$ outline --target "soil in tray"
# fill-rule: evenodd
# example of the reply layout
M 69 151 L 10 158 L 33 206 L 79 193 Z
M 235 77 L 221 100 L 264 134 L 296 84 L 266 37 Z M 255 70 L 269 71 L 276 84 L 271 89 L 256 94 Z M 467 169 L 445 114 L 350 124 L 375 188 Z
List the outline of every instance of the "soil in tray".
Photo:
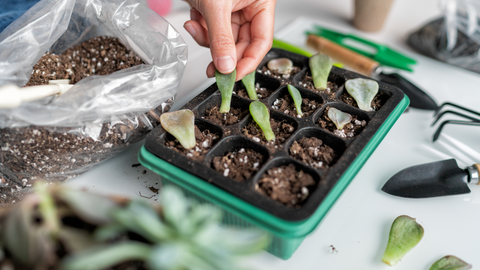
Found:
M 179 142 L 179 141 L 172 136 L 166 136 L 165 143 L 167 147 L 176 151 L 195 161 L 202 162 L 205 156 L 208 152 L 215 144 L 219 139 L 218 134 L 213 133 L 206 129 L 202 131 L 195 125 L 195 132 L 196 146 L 192 149 L 185 149 Z
M 315 187 L 315 181 L 311 175 L 302 171 L 304 170 L 297 171 L 293 164 L 283 166 L 269 169 L 265 175 L 259 180 L 255 187 L 258 192 L 289 207 L 300 208 L 303 203 L 308 197 L 311 192 Z
M 245 117 L 248 112 L 249 111 L 245 111 L 240 108 L 234 108 L 232 107 L 228 113 L 222 113 L 219 111 L 219 107 L 216 106 L 206 110 L 205 114 L 202 118 L 210 121 L 213 123 L 220 125 L 226 126 L 235 124 Z
M 294 76 L 301 71 L 301 68 L 297 66 L 293 66 L 292 70 L 291 70 L 290 74 L 281 74 L 274 70 L 273 71 L 268 69 L 267 66 L 265 66 L 260 70 L 257 71 L 265 75 L 271 76 L 281 81 L 282 84 L 286 84 L 291 82 L 292 81 Z
M 266 98 L 271 95 L 274 91 L 274 89 L 268 89 L 264 87 L 260 87 L 260 84 L 257 83 L 255 87 L 257 94 L 258 99 L 262 99 Z M 245 88 L 239 89 L 241 90 L 236 91 L 236 94 L 244 98 L 249 99 L 250 99 L 247 92 Z
M 352 118 L 351 122 L 345 125 L 340 131 L 335 125 L 327 116 L 328 111 L 331 107 L 327 107 L 318 121 L 318 123 L 322 128 L 327 130 L 331 132 L 337 136 L 343 138 L 351 138 L 359 134 L 368 123 L 364 120 L 359 120 L 356 115 L 352 114 Z
M 218 156 L 213 158 L 212 165 L 214 169 L 218 172 L 222 174 L 226 177 L 232 178 L 233 180 L 241 182 L 250 179 L 257 172 L 264 162 L 265 157 L 261 154 L 251 149 L 241 148 L 237 150 L 230 152 L 223 156 Z
M 275 135 L 275 139 L 269 142 L 267 142 L 264 136 L 263 132 L 258 125 L 258 124 L 253 121 L 247 124 L 242 130 L 242 132 L 245 136 L 254 141 L 261 144 L 266 145 L 268 149 L 272 152 L 282 147 L 281 145 L 295 132 L 295 128 L 290 124 L 283 121 L 278 121 L 271 118 L 270 120 L 270 124 Z
M 290 155 L 294 158 L 303 162 L 314 168 L 319 169 L 325 169 L 332 165 L 337 156 L 334 151 L 330 146 L 323 144 L 323 141 L 321 139 L 314 137 L 304 138 L 294 142 L 289 150 Z
M 319 91 L 314 86 L 312 78 L 310 73 L 307 72 L 303 79 L 298 84 L 304 88 L 319 93 L 325 94 L 329 97 L 328 98 L 332 100 L 335 99 L 335 95 L 339 88 L 339 87 L 336 83 L 328 81 L 327 83 L 327 87 L 325 90 Z
M 381 108 L 388 98 L 387 96 L 381 93 L 378 93 L 374 98 L 371 103 L 371 106 L 374 111 L 378 111 Z M 340 100 L 345 103 L 356 108 L 358 108 L 357 102 L 355 100 L 349 93 L 345 91 L 340 97 Z
M 275 100 L 272 106 L 272 108 L 279 111 L 291 116 L 299 118 L 306 117 L 310 116 L 314 112 L 321 107 L 322 104 L 314 100 L 311 100 L 307 98 L 303 98 L 302 101 L 301 109 L 303 113 L 303 116 L 300 116 L 297 112 L 292 97 L 288 94 Z

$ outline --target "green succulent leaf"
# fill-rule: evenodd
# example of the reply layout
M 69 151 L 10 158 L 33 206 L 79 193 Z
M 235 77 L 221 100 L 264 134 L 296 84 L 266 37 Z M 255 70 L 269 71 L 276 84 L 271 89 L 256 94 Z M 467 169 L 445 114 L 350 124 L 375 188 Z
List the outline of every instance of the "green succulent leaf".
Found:
M 161 124 L 164 129 L 175 137 L 185 149 L 190 149 L 196 146 L 195 131 L 195 118 L 194 114 L 191 110 L 185 109 L 176 111 L 164 113 L 160 116 L 160 120 Z
M 249 106 L 249 110 L 255 122 L 257 123 L 264 133 L 265 137 L 267 141 L 275 140 L 275 136 L 271 128 L 270 121 L 270 114 L 268 109 L 265 104 L 259 101 L 253 101 Z
M 219 90 L 221 94 L 222 100 L 220 110 L 221 113 L 226 113 L 230 111 L 230 109 L 231 99 L 235 82 L 236 76 L 236 70 L 229 74 L 223 74 L 216 70 L 215 72 L 216 82 Z
M 69 270 L 81 270 L 90 269 L 88 270 L 104 269 L 118 264 L 122 262 L 137 260 L 142 260 L 147 261 L 152 251 L 151 247 L 149 245 L 138 242 L 121 242 L 114 245 L 106 245 L 91 249 L 65 258 L 61 263 L 60 269 Z
M 373 80 L 360 78 L 346 80 L 345 87 L 347 91 L 356 101 L 359 108 L 365 111 L 373 111 L 373 108 L 371 107 L 371 103 L 374 98 L 378 92 L 379 86 L 377 82 Z
M 331 107 L 328 111 L 327 114 L 328 118 L 332 121 L 339 130 L 343 129 L 343 127 L 347 124 L 351 122 L 352 118 L 353 117 L 349 114 L 341 111 L 335 108 Z
M 288 75 L 290 74 L 292 69 L 293 69 L 293 63 L 290 59 L 286 58 L 278 58 L 270 60 L 267 64 L 267 68 L 272 71 L 275 71 L 279 73 L 284 75 Z
M 69 254 L 80 252 L 94 247 L 98 244 L 90 233 L 84 230 L 71 227 L 65 225 L 59 233 L 58 237 Z
M 464 261 L 455 256 L 451 255 L 447 255 L 436 261 L 429 269 L 430 270 L 467 270 L 472 268 L 472 265 L 467 263 Z
M 76 215 L 81 219 L 92 224 L 98 225 L 107 223 L 111 221 L 110 213 L 114 209 L 119 206 L 113 201 L 107 197 L 84 191 L 66 188 L 61 188 L 57 195 L 60 198 L 68 205 L 72 212 Z
M 245 87 L 249 97 L 252 100 L 258 100 L 258 98 L 255 85 L 255 77 L 256 71 L 251 72 L 251 73 L 246 75 L 242 80 L 243 83 Z
M 312 74 L 313 84 L 317 90 L 325 90 L 327 87 L 328 79 L 333 63 L 332 59 L 327 55 L 319 53 L 309 58 L 309 66 Z
M 303 113 L 301 109 L 302 101 L 302 97 L 300 93 L 297 88 L 296 88 L 292 85 L 289 84 L 287 87 L 290 94 L 294 102 L 296 110 L 298 115 L 303 116 Z
M 415 219 L 405 215 L 403 215 L 396 218 L 393 223 L 390 231 L 388 243 L 384 254 L 382 258 L 383 262 L 391 266 L 396 264 L 414 247 L 419 243 L 422 238 L 424 234 L 424 230 L 422 226 L 417 223 Z

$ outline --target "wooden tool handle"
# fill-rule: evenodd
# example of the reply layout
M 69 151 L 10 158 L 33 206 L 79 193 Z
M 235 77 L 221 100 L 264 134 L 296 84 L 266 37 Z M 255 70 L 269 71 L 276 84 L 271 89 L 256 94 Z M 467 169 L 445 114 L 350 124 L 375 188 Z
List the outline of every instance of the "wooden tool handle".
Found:
M 312 34 L 308 36 L 307 45 L 320 52 L 327 55 L 336 60 L 343 63 L 358 72 L 364 75 L 368 76 L 372 76 L 373 72 L 379 65 L 379 63 L 355 52 L 330 41 L 324 38 Z

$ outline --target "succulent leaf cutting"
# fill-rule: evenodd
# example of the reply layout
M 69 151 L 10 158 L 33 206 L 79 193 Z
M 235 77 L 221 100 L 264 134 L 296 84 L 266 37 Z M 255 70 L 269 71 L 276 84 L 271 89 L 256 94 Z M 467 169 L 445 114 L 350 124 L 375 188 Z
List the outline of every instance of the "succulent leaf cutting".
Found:
M 332 121 L 339 130 L 343 129 L 343 127 L 347 124 L 351 122 L 352 118 L 353 117 L 349 114 L 341 111 L 335 108 L 331 107 L 328 111 L 327 115 L 330 120 L 332 120 Z
M 436 261 L 429 269 L 430 270 L 467 270 L 472 268 L 472 265 L 462 260 L 455 256 L 451 255 L 447 255 Z
M 309 66 L 312 74 L 313 84 L 317 90 L 325 90 L 327 87 L 328 79 L 333 63 L 332 59 L 327 55 L 319 53 L 309 58 Z
M 391 226 L 388 243 L 382 259 L 383 262 L 391 266 L 395 265 L 414 247 L 419 243 L 422 238 L 424 234 L 424 230 L 422 226 L 417 223 L 415 219 L 405 215 L 403 215 L 396 218 Z
M 373 111 L 373 108 L 371 107 L 371 103 L 374 98 L 378 92 L 379 86 L 377 82 L 373 80 L 360 78 L 346 80 L 345 87 L 348 93 L 354 98 L 357 103 L 359 108 L 365 111 Z
M 236 70 L 229 74 L 223 74 L 217 71 L 216 69 L 215 74 L 216 82 L 219 90 L 221 94 L 222 100 L 220 110 L 221 113 L 226 113 L 230 111 L 231 97 L 232 97 L 233 89 L 235 83 L 236 75 Z
M 165 113 L 160 116 L 160 121 L 163 128 L 177 139 L 180 143 L 185 149 L 190 149 L 196 146 L 195 133 L 195 117 L 193 112 L 187 109 L 183 109 L 185 110 L 181 110 Z
M 242 80 L 243 83 L 250 99 L 253 100 L 258 100 L 258 98 L 255 86 L 255 77 L 256 71 L 251 72 L 251 73 L 246 75 Z
M 277 72 L 284 75 L 289 75 L 291 72 L 293 68 L 293 63 L 290 59 L 286 58 L 276 58 L 278 59 L 273 59 L 268 62 L 267 64 L 267 68 L 272 71 L 276 71 Z
M 303 116 L 303 114 L 301 108 L 302 101 L 302 97 L 298 89 L 293 86 L 289 84 L 287 87 L 290 94 L 294 102 L 296 110 L 298 115 Z
M 253 101 L 249 106 L 249 110 L 254 120 L 259 126 L 262 130 L 264 134 L 267 141 L 275 140 L 275 136 L 272 130 L 270 123 L 270 114 L 268 109 L 265 104 L 259 101 Z

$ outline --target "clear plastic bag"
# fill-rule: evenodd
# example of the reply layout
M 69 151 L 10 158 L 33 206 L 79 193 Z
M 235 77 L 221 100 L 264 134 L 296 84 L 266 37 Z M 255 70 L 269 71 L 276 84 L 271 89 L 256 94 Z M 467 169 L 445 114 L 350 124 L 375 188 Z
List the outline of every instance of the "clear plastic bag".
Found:
M 443 16 L 427 24 L 416 31 L 409 35 L 407 41 L 409 45 L 420 53 L 447 63 L 475 72 L 480 73 L 480 60 L 479 56 L 480 42 L 480 2 L 475 0 L 440 0 L 440 6 Z
M 129 144 L 139 141 L 154 127 L 159 124 L 159 115 L 169 108 L 176 94 L 187 60 L 187 46 L 179 34 L 166 20 L 135 0 L 42 0 L 4 30 L 0 35 L 0 85 L 11 83 L 21 87 L 28 82 L 33 67 L 46 51 L 58 54 L 93 37 L 100 36 L 116 37 L 128 48 L 141 57 L 145 64 L 101 76 L 93 75 L 80 81 L 66 93 L 56 98 L 51 97 L 25 103 L 15 109 L 0 109 L 0 178 L 4 186 L 12 181 L 17 188 L 29 187 L 35 179 L 64 180 L 82 173 L 126 148 Z

